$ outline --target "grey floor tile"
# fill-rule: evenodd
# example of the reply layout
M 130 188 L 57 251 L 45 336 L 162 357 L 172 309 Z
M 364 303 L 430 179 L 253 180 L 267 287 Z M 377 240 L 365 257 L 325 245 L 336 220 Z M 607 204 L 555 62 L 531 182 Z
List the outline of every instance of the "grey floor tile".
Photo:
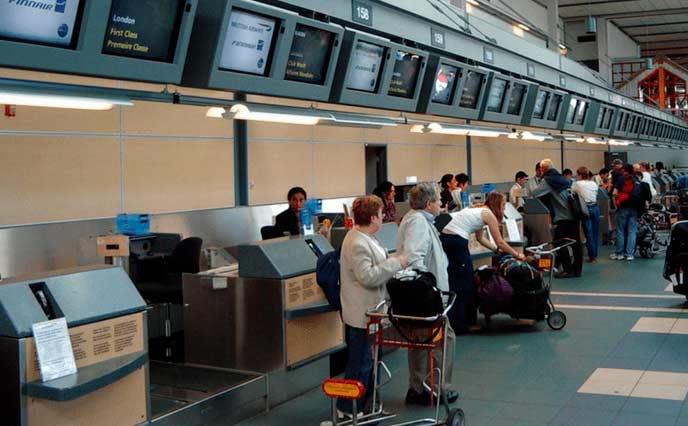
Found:
M 635 370 L 647 370 L 652 360 L 647 358 L 639 358 L 617 357 L 608 357 L 602 361 L 599 367 L 602 368 L 632 369 Z
M 520 403 L 499 403 L 495 417 L 506 418 L 529 421 L 536 423 L 547 423 L 555 417 L 561 408 L 560 406 L 556 406 L 540 404 Z
M 612 411 L 619 411 L 625 404 L 627 397 L 623 396 L 618 396 L 602 395 L 581 393 L 577 393 L 567 402 L 566 406 L 575 407 L 581 409 L 586 409 Z
M 612 425 L 617 426 L 646 426 L 650 425 L 655 426 L 674 426 L 678 418 L 674 416 L 669 416 L 654 414 L 647 414 L 624 411 L 621 411 L 613 421 Z
M 611 425 L 617 413 L 616 411 L 612 411 L 585 409 L 574 407 L 563 407 L 557 414 L 555 418 L 550 421 L 549 425 L 554 426 L 607 426 Z
M 665 339 L 667 335 L 651 333 L 629 333 L 623 337 L 617 346 L 609 354 L 610 357 L 651 358 L 656 355 Z
M 681 416 L 677 418 L 675 425 L 678 426 L 688 426 L 688 416 Z
M 491 420 L 490 426 L 546 426 L 548 423 L 533 422 L 532 420 L 522 420 L 510 418 L 504 418 L 496 417 Z M 473 424 L 471 421 L 471 426 Z
M 669 416 L 676 417 L 680 415 L 683 404 L 683 401 L 676 401 L 647 398 L 643 398 L 629 397 L 621 410 L 623 412 L 627 412 L 664 415 Z

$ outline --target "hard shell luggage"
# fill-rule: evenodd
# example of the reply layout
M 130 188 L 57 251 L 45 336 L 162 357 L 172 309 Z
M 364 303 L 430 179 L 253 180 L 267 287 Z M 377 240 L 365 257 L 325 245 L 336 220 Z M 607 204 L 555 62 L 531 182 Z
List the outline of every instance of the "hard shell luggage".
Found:
M 685 295 L 688 299 L 688 280 L 686 276 L 688 273 L 688 220 L 683 220 L 675 223 L 672 227 L 670 240 L 665 259 L 665 263 L 663 273 L 663 277 L 672 282 L 674 293 Z

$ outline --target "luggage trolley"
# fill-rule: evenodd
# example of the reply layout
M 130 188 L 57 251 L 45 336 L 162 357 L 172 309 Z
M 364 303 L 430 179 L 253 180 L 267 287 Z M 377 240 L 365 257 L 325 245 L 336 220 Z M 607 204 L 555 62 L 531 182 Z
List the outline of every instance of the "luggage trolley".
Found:
M 554 278 L 554 266 L 556 263 L 556 255 L 559 250 L 568 247 L 576 241 L 567 237 L 562 239 L 545 243 L 537 246 L 527 247 L 525 250 L 533 255 L 536 261 L 536 265 L 537 269 L 543 272 L 543 285 L 547 291 L 547 304 L 545 308 L 545 313 L 548 326 L 554 330 L 561 330 L 566 324 L 566 317 L 564 313 L 556 309 L 551 299 L 551 285 Z
M 324 393 L 332 399 L 332 421 L 321 422 L 321 426 L 329 425 L 336 426 L 361 426 L 369 424 L 380 424 L 397 416 L 383 411 L 382 406 L 377 400 L 378 389 L 391 381 L 391 373 L 384 363 L 379 360 L 379 347 L 386 346 L 428 351 L 429 373 L 424 386 L 431 396 L 431 405 L 435 405 L 435 417 L 412 420 L 392 424 L 384 423 L 385 426 L 408 426 L 415 425 L 430 426 L 435 425 L 462 426 L 466 423 L 464 411 L 458 408 L 451 409 L 441 390 L 446 361 L 446 332 L 448 321 L 447 315 L 457 298 L 454 292 L 442 292 L 442 295 L 448 297 L 448 303 L 441 314 L 430 317 L 413 317 L 388 313 L 390 301 L 385 299 L 365 313 L 369 317 L 367 330 L 373 352 L 373 388 L 371 413 L 342 421 L 338 419 L 336 407 L 337 398 L 353 399 L 353 413 L 357 412 L 356 401 L 364 392 L 362 382 L 339 379 L 326 379 L 322 386 Z M 443 351 L 441 367 L 436 366 L 431 352 L 439 349 Z M 378 372 L 380 367 L 384 369 L 389 378 L 382 383 L 378 383 Z M 446 420 L 440 420 L 440 405 L 445 406 Z M 439 384 L 437 393 L 433 391 L 435 383 Z M 402 324 L 395 325 L 391 322 L 401 320 Z

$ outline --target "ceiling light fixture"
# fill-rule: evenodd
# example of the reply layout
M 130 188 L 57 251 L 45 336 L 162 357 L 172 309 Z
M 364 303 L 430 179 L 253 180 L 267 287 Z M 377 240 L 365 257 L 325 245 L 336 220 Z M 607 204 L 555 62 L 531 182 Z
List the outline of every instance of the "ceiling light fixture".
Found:
M 508 136 L 510 132 L 508 130 L 504 129 L 466 125 L 445 124 L 433 122 L 420 127 L 414 126 L 411 128 L 411 132 L 418 133 L 429 133 L 453 135 L 464 136 L 489 137 L 493 137 Z
M 521 23 L 517 23 L 517 26 L 523 30 L 525 31 L 529 31 L 532 29 L 526 25 Z
M 102 111 L 111 110 L 115 105 L 132 106 L 131 100 L 125 97 L 93 95 L 87 92 L 71 92 L 49 89 L 9 88 L 0 88 L 0 104 L 28 106 L 88 110 Z
M 523 131 L 520 136 L 522 140 L 532 140 L 539 141 L 552 140 L 553 138 L 550 134 L 546 133 L 533 132 L 527 131 Z

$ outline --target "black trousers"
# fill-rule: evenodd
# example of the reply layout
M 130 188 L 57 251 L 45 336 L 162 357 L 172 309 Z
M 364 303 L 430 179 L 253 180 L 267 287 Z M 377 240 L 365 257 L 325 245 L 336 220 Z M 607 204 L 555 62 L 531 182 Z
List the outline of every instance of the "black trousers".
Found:
M 563 271 L 573 275 L 580 276 L 582 272 L 583 260 L 583 247 L 580 240 L 580 222 L 577 220 L 565 220 L 555 223 L 554 230 L 554 239 L 557 240 L 564 238 L 570 238 L 576 241 L 568 248 L 563 248 L 557 252 L 557 264 L 563 268 Z M 569 248 L 571 252 L 569 254 Z

